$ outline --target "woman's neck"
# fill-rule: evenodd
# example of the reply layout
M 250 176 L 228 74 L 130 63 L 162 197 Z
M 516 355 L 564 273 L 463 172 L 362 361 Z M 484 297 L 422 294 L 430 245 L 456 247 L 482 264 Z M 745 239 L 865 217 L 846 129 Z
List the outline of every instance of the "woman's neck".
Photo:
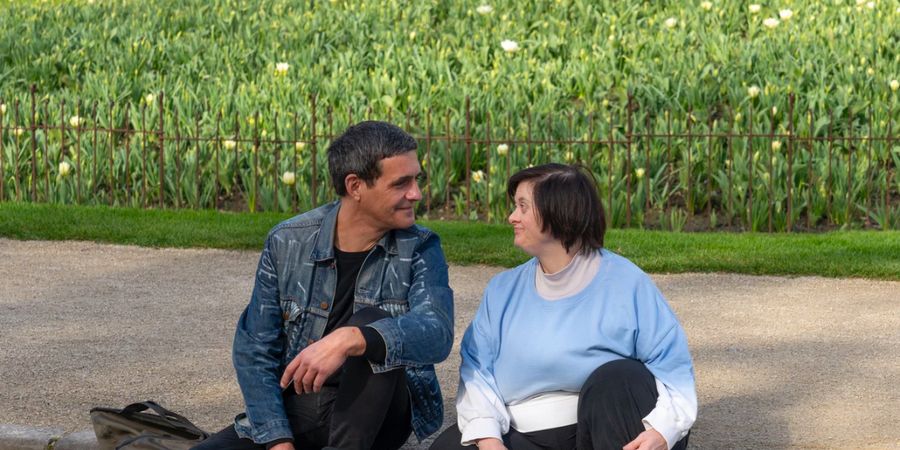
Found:
M 577 252 L 576 250 L 572 249 L 568 252 L 567 252 L 560 242 L 558 245 L 551 246 L 543 250 L 540 255 L 534 255 L 538 258 L 541 268 L 545 274 L 554 274 L 564 269 L 572 260 Z

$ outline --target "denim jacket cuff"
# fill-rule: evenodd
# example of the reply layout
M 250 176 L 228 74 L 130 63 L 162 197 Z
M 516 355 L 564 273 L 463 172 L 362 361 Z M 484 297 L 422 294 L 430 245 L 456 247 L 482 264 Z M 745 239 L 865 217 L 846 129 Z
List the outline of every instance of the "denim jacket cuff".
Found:
M 374 373 L 380 373 L 392 370 L 403 366 L 402 357 L 402 339 L 400 339 L 398 330 L 393 326 L 392 319 L 381 319 L 366 326 L 377 331 L 384 341 L 385 349 L 385 358 L 383 364 L 375 363 L 370 361 L 370 365 Z
M 293 439 L 293 434 L 291 430 L 289 421 L 285 419 L 281 419 L 273 420 L 259 426 L 253 426 L 249 424 L 249 421 L 245 415 L 241 414 L 235 419 L 235 429 L 239 437 L 246 438 L 250 438 L 254 443 L 261 444 L 265 444 L 280 439 Z

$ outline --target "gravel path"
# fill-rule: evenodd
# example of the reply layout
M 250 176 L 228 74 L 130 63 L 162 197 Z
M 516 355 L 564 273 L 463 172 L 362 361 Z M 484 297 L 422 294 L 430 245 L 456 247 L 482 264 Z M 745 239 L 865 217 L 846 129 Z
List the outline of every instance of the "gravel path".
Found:
M 249 295 L 258 252 L 210 250 L 154 249 L 78 242 L 0 241 L 0 423 L 57 427 L 72 431 L 90 428 L 87 412 L 92 406 L 121 406 L 137 400 L 154 399 L 212 431 L 227 423 L 242 407 L 229 358 L 234 324 Z M 701 410 L 691 438 L 692 448 L 900 448 L 900 286 L 900 282 L 845 279 L 761 277 L 726 274 L 653 275 L 685 327 L 695 360 Z M 451 267 L 450 277 L 456 296 L 457 344 L 480 299 L 481 291 L 497 267 Z M 449 409 L 445 423 L 452 423 L 459 347 L 438 370 Z

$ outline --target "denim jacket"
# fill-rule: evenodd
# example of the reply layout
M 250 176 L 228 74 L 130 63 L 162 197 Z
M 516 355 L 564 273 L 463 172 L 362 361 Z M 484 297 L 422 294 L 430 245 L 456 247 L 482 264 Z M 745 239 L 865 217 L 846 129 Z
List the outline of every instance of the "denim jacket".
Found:
M 233 346 L 233 362 L 247 411 L 235 418 L 235 428 L 239 436 L 263 443 L 293 436 L 284 408 L 279 381 L 286 366 L 301 350 L 322 337 L 332 305 L 337 277 L 334 250 L 334 233 L 340 202 L 335 202 L 301 214 L 278 225 L 269 232 L 259 263 L 250 302 L 238 321 Z M 375 373 L 401 368 L 405 369 L 412 408 L 412 427 L 419 441 L 438 430 L 443 420 L 443 401 L 433 365 L 447 358 L 453 342 L 453 303 L 448 281 L 448 269 L 437 234 L 415 224 L 407 229 L 390 231 L 383 236 L 366 258 L 359 272 L 355 289 L 354 311 L 371 306 L 379 307 L 393 316 L 369 324 L 384 338 L 386 353 L 384 364 L 370 363 Z

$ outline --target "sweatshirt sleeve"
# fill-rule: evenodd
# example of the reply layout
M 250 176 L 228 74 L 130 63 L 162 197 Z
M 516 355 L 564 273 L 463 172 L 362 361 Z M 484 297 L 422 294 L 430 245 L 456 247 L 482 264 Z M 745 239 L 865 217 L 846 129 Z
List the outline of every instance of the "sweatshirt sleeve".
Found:
M 651 427 L 664 436 L 670 449 L 687 434 L 696 419 L 697 407 L 694 372 L 685 334 L 676 317 L 659 291 L 647 276 L 636 290 L 635 301 L 638 323 L 638 328 L 635 345 L 636 355 L 646 366 L 655 377 L 659 394 L 656 406 L 643 420 L 645 425 Z
M 497 340 L 496 331 L 492 330 L 488 304 L 490 285 L 485 291 L 484 297 L 473 321 L 467 329 L 462 340 L 459 390 L 456 403 L 458 425 L 462 436 L 461 445 L 472 445 L 476 439 L 493 437 L 499 439 L 509 431 L 509 415 L 505 404 L 501 397 L 493 375 L 493 364 L 497 354 Z

